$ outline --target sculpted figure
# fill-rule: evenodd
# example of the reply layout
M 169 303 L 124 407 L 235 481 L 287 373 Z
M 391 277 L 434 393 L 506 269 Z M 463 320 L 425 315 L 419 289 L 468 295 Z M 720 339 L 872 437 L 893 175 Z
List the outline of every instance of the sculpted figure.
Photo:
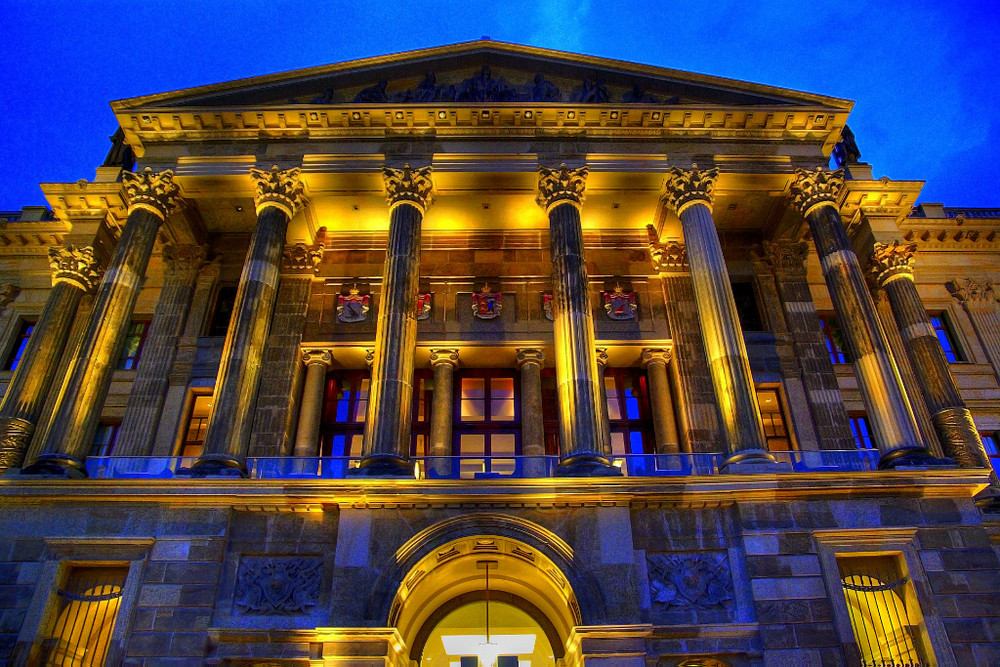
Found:
M 123 130 L 119 127 L 110 138 L 112 145 L 102 165 L 104 167 L 118 167 L 131 172 L 136 162 L 134 152 L 126 142 Z
M 534 82 L 530 87 L 530 101 L 539 102 L 549 102 L 560 101 L 560 91 L 554 84 L 546 80 L 541 73 L 537 73 L 534 78 Z
M 646 92 L 641 86 L 635 85 L 631 91 L 628 91 L 623 94 L 622 98 L 624 103 L 659 103 L 659 99 L 655 96 Z
M 322 95 L 317 96 L 310 100 L 309 104 L 329 104 L 333 102 L 334 92 L 332 88 L 326 88 Z
M 357 94 L 353 101 L 356 103 L 383 103 L 388 101 L 388 97 L 386 93 L 387 80 L 383 79 L 377 84 L 364 89 Z

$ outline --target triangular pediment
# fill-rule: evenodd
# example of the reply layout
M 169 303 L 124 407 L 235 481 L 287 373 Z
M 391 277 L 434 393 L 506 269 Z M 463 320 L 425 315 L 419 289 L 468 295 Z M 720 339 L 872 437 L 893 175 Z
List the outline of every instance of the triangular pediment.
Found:
M 458 104 L 539 103 L 699 105 L 726 106 L 809 106 L 850 110 L 850 101 L 705 75 L 537 48 L 485 40 L 353 61 L 112 102 L 115 112 L 144 108 L 244 108 L 307 105 L 454 103 Z

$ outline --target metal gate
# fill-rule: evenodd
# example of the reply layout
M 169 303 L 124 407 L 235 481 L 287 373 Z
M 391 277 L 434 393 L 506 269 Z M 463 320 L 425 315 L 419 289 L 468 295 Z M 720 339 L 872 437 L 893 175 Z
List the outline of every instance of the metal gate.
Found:
M 127 567 L 86 567 L 74 566 L 68 574 L 65 587 L 57 590 L 54 624 L 43 645 L 45 665 L 61 667 L 91 667 L 105 664 L 116 617 L 120 604 Z

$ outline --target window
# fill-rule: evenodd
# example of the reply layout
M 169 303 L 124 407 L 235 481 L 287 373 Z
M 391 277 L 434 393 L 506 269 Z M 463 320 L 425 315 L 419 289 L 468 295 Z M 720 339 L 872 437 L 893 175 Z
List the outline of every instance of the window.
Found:
M 955 363 L 966 362 L 967 359 L 955 342 L 956 338 L 948 320 L 944 313 L 939 313 L 934 315 L 930 315 L 930 320 L 935 332 L 944 352 L 945 356 L 949 363 Z
M 102 457 L 111 456 L 117 439 L 120 423 L 114 422 L 102 422 L 99 423 L 89 455 L 91 457 Z
M 560 441 L 559 430 L 559 399 L 554 367 L 542 368 L 541 377 L 543 432 L 545 445 L 545 454 L 552 456 L 559 455 L 559 445 Z
M 849 416 L 850 426 L 855 439 L 856 444 L 859 449 L 863 449 L 872 450 L 876 448 L 872 439 L 866 415 L 860 414 L 853 414 Z
M 615 458 L 627 455 L 655 454 L 652 419 L 648 396 L 647 378 L 640 368 L 606 368 L 604 377 L 605 391 L 611 437 L 612 454 Z
M 45 665 L 58 666 L 89 667 L 105 664 L 122 596 L 124 584 L 129 569 L 126 565 L 98 566 L 72 565 L 68 570 L 64 585 L 56 590 L 52 616 L 54 621 L 50 630 L 42 635 L 42 653 Z
M 914 588 L 899 554 L 879 554 L 875 555 L 837 555 L 837 561 L 842 588 L 847 604 L 852 629 L 862 665 L 897 666 L 930 664 L 927 660 L 933 656 Z
M 757 303 L 755 291 L 751 282 L 733 281 L 732 290 L 741 327 L 743 331 L 764 331 Z
M 788 431 L 785 411 L 780 389 L 776 387 L 760 387 L 756 391 L 761 414 L 763 429 L 768 451 L 788 451 L 793 449 L 793 443 Z
M 322 416 L 320 442 L 320 455 L 326 457 L 343 457 L 347 456 L 357 459 L 362 455 L 362 449 L 364 426 L 369 400 L 370 379 L 368 371 L 348 371 L 327 377 Z M 352 466 L 356 466 L 358 461 L 352 461 Z
M 822 330 L 830 356 L 830 359 L 833 364 L 844 364 L 850 362 L 845 340 L 837 319 L 835 315 L 829 314 L 821 314 L 819 317 Z
M 18 335 L 15 339 L 10 353 L 3 368 L 4 370 L 15 371 L 22 358 L 35 325 L 33 322 L 21 321 Z
M 213 398 L 212 394 L 193 394 L 190 411 L 180 448 L 179 456 L 186 458 L 197 458 L 202 454 L 206 432 L 211 417 Z
M 459 477 L 470 478 L 482 475 L 512 475 L 517 461 L 513 457 L 519 454 L 520 421 L 518 377 L 516 371 L 485 369 L 474 371 L 465 371 L 456 374 L 456 385 L 457 389 L 454 431 L 454 455 L 465 457 L 459 463 Z
M 137 367 L 149 328 L 149 321 L 143 320 L 134 320 L 130 324 L 125 337 L 125 343 L 118 361 L 117 370 L 132 370 Z
M 417 457 L 424 457 L 428 455 L 430 428 L 431 410 L 433 402 L 433 392 L 434 386 L 432 369 L 418 369 L 415 371 L 414 384 L 413 409 L 411 427 L 411 455 Z
M 980 433 L 983 444 L 992 466 L 995 471 L 1000 475 L 1000 433 Z
M 216 300 L 214 309 L 207 332 L 207 336 L 218 337 L 223 337 L 227 335 L 229 323 L 233 312 L 238 288 L 234 284 L 220 287 Z

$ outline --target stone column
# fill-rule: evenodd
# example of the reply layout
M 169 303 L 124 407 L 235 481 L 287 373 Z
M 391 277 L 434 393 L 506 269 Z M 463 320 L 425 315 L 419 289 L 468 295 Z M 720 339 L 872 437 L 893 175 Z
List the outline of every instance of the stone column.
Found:
M 718 170 L 699 171 L 694 165 L 690 171 L 671 167 L 665 183 L 664 201 L 680 217 L 700 323 L 721 422 L 726 456 L 722 470 L 736 463 L 759 464 L 774 464 L 774 458 L 767 450 L 759 406 L 727 268 L 711 211 Z
M 168 245 L 163 247 L 162 256 L 166 269 L 165 278 L 143 350 L 142 359 L 135 377 L 119 432 L 114 454 L 118 456 L 149 456 L 152 452 L 156 429 L 150 427 L 160 422 L 179 339 L 183 331 L 199 272 L 206 258 L 206 248 L 199 245 Z
M 522 348 L 516 351 L 516 359 L 521 376 L 520 380 L 521 394 L 521 453 L 526 456 L 539 457 L 545 455 L 544 426 L 541 379 L 541 372 L 544 362 L 544 355 L 540 349 Z
M 646 370 L 649 389 L 650 404 L 653 416 L 656 454 L 671 454 L 680 452 L 678 433 L 668 377 L 668 364 L 671 358 L 672 349 L 643 349 L 642 354 L 642 363 Z
M 413 470 L 409 458 L 412 413 L 411 408 L 417 327 L 416 301 L 419 284 L 419 260 L 422 218 L 432 199 L 431 166 L 413 169 L 406 165 L 401 169 L 383 168 L 383 177 L 390 209 L 390 224 L 377 324 L 369 409 L 366 418 L 363 449 L 364 457 L 358 468 L 352 470 L 353 474 L 368 476 L 413 476 Z
M 952 280 L 947 283 L 947 289 L 962 305 L 970 319 L 999 383 L 1000 381 L 1000 287 L 992 283 L 968 278 L 962 280 Z
M 600 388 L 600 400 L 601 410 L 605 422 L 608 426 L 608 445 L 607 456 L 612 456 L 612 450 L 610 430 L 610 422 L 605 379 L 605 373 L 609 357 L 607 353 L 607 348 L 601 347 L 595 349 L 595 359 L 597 364 L 598 376 L 598 384 Z
M 300 356 L 306 369 L 293 452 L 293 456 L 300 457 L 318 456 L 319 446 L 319 437 L 327 372 L 333 361 L 333 355 L 329 349 L 304 349 Z
M 297 167 L 284 171 L 275 166 L 268 171 L 251 168 L 250 174 L 256 185 L 255 198 L 257 221 L 243 268 L 231 319 L 227 332 L 213 396 L 213 410 L 206 433 L 203 452 L 191 468 L 196 475 L 232 474 L 245 475 L 245 460 L 250 438 L 254 407 L 258 391 L 264 346 L 268 336 L 279 280 L 279 265 L 288 223 L 304 203 L 303 188 Z
M 971 415 L 960 393 L 936 334 L 914 283 L 912 261 L 917 244 L 887 244 L 875 242 L 872 260 L 872 271 L 878 284 L 885 292 L 919 385 L 931 414 L 931 419 L 945 454 L 964 468 L 980 467 L 991 468 L 990 463 Z
M 178 190 L 171 170 L 155 173 L 148 167 L 141 173 L 123 172 L 123 183 L 128 203 L 128 217 L 107 270 L 98 289 L 93 309 L 81 343 L 67 370 L 66 379 L 60 389 L 40 457 L 23 470 L 23 474 L 50 474 L 73 477 L 85 477 L 84 460 L 91 446 L 100 415 L 125 338 L 129 323 L 146 271 L 160 225 L 179 203 Z
M 585 259 L 580 214 L 588 168 L 568 169 L 564 163 L 557 169 L 539 168 L 539 191 L 537 202 L 548 214 L 550 226 L 550 250 L 553 267 L 553 298 L 555 361 L 559 403 L 561 462 L 556 474 L 564 476 L 613 475 L 621 473 L 609 463 L 610 436 L 607 418 L 602 403 L 602 387 L 594 354 L 595 338 L 593 315 L 589 300 L 589 284 Z
M 46 396 L 62 357 L 73 321 L 83 294 L 93 291 L 99 276 L 92 246 L 77 248 L 69 244 L 64 248 L 49 248 L 53 287 L 0 405 L 0 472 L 21 466 L 39 419 Z
M 452 455 L 453 425 L 453 375 L 459 359 L 459 352 L 455 349 L 431 349 L 430 354 L 430 362 L 433 369 L 434 384 L 430 420 L 430 435 L 427 456 L 432 457 L 448 457 Z M 446 477 L 451 474 L 450 458 L 432 459 L 431 466 L 439 476 Z
M 835 310 L 848 347 L 854 360 L 853 364 L 880 456 L 880 469 L 915 465 L 924 466 L 942 463 L 922 445 L 916 420 L 884 332 L 880 326 L 877 314 L 857 258 L 850 244 L 836 203 L 839 192 L 843 186 L 843 172 L 809 171 L 798 169 L 791 187 L 792 204 L 808 222 Z

